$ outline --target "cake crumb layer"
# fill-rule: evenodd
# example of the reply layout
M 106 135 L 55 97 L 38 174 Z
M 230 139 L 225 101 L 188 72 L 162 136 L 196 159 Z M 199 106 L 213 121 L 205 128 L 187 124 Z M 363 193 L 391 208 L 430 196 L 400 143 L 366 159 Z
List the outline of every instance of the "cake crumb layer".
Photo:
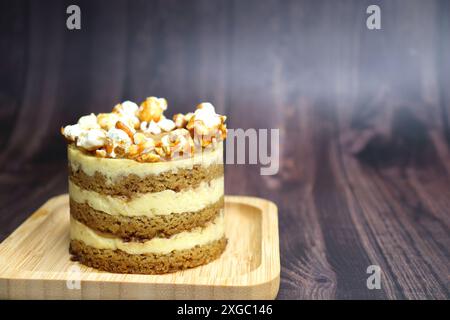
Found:
M 222 254 L 226 247 L 228 240 L 224 237 L 201 246 L 196 246 L 191 249 L 185 250 L 175 250 L 168 254 L 139 254 L 133 255 L 120 250 L 99 249 L 88 246 L 83 242 L 78 240 L 71 240 L 69 250 L 72 255 L 72 259 L 90 267 L 109 272 L 116 273 L 149 274 L 161 274 L 174 272 L 206 264 L 216 259 Z
M 145 216 L 131 216 L 111 215 L 94 209 L 85 203 L 80 203 L 70 200 L 70 213 L 73 218 L 96 231 L 104 233 L 130 241 L 135 240 L 142 241 L 151 239 L 155 237 L 168 238 L 173 235 L 185 231 L 189 231 L 195 228 L 204 226 L 209 222 L 213 221 L 220 213 L 224 206 L 224 198 L 222 197 L 219 201 L 199 211 L 149 217 Z
M 206 167 L 197 164 L 190 169 L 180 169 L 175 172 L 166 172 L 156 175 L 150 175 L 143 177 L 139 177 L 138 175 L 132 174 L 118 178 L 113 183 L 109 183 L 106 177 L 97 171 L 93 176 L 88 175 L 80 169 L 75 170 L 69 164 L 69 179 L 80 188 L 106 195 L 119 196 L 130 198 L 137 194 L 158 192 L 166 190 L 171 190 L 178 192 L 187 188 L 194 188 L 200 185 L 201 182 L 208 182 L 224 175 L 223 164 L 213 164 Z

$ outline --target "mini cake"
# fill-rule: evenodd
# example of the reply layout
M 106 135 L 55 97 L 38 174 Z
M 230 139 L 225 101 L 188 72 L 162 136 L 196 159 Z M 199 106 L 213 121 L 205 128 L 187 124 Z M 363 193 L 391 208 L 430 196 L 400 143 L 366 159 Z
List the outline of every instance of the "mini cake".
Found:
M 227 242 L 224 232 L 224 216 L 223 140 L 226 136 L 225 116 L 217 115 L 211 103 L 201 103 L 193 113 L 175 115 L 172 120 L 165 117 L 164 112 L 168 107 L 164 98 L 149 97 L 139 106 L 129 101 L 116 105 L 111 113 L 91 114 L 80 118 L 76 124 L 64 127 L 60 130 L 68 142 L 70 217 L 70 252 L 74 260 L 91 267 L 115 273 L 129 273 L 158 274 L 172 272 L 205 264 L 219 257 L 225 249 Z

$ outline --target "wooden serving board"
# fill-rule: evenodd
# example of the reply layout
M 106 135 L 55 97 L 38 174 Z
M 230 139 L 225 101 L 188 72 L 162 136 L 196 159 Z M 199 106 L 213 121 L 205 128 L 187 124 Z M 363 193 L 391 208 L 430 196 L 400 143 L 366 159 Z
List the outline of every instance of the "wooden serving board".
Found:
M 258 198 L 234 196 L 225 196 L 225 213 L 226 233 L 229 243 L 225 252 L 219 259 L 207 265 L 184 271 L 163 275 L 148 275 L 116 274 L 99 271 L 71 261 L 68 251 L 69 239 L 69 210 L 68 195 L 62 195 L 50 199 L 5 240 L 0 245 L 0 299 L 274 299 L 278 293 L 280 278 L 280 264 L 277 207 L 273 202 Z

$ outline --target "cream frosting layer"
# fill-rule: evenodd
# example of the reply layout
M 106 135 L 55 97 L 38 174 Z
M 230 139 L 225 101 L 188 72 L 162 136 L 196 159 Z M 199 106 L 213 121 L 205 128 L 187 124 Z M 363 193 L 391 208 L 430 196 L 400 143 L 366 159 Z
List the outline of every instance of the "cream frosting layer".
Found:
M 204 245 L 210 242 L 221 239 L 225 235 L 224 226 L 223 210 L 220 215 L 212 222 L 207 225 L 203 228 L 198 228 L 176 234 L 169 238 L 154 238 L 145 242 L 126 242 L 119 238 L 106 237 L 101 235 L 75 219 L 71 218 L 70 229 L 70 235 L 72 240 L 78 240 L 83 242 L 87 245 L 99 249 L 105 249 L 116 250 L 118 249 L 130 254 L 146 254 L 150 253 L 159 254 L 167 254 L 175 250 L 185 250 L 190 249 L 198 245 Z
M 224 193 L 224 180 L 223 176 L 208 182 L 202 182 L 197 188 L 185 189 L 178 192 L 170 190 L 165 190 L 160 192 L 140 194 L 128 200 L 124 198 L 101 194 L 96 192 L 80 188 L 75 184 L 69 180 L 69 194 L 72 200 L 79 203 L 86 203 L 94 209 L 113 215 L 136 216 L 143 216 L 166 215 L 174 213 L 193 212 L 198 211 L 220 200 Z
M 113 183 L 115 179 L 132 174 L 142 177 L 150 175 L 157 175 L 163 172 L 175 172 L 179 169 L 191 169 L 195 165 L 201 165 L 206 167 L 212 164 L 223 164 L 223 143 L 219 143 L 216 149 L 196 154 L 192 157 L 185 159 L 174 160 L 165 162 L 145 163 L 127 159 L 120 159 L 104 158 L 98 157 L 84 153 L 75 147 L 70 145 L 68 147 L 68 157 L 69 163 L 74 171 L 80 169 L 89 176 L 93 176 L 95 172 L 99 172 L 106 177 L 108 183 Z

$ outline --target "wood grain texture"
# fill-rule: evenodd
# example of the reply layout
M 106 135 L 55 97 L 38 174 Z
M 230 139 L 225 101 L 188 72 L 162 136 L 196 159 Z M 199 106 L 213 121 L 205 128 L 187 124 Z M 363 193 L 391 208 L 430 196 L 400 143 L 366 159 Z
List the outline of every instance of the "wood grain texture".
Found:
M 69 198 L 67 194 L 51 198 L 29 218 L 10 236 L 0 246 L 0 299 L 274 299 L 278 292 L 280 280 L 280 263 L 277 206 L 269 201 L 253 197 L 226 196 L 225 201 L 225 232 L 228 239 L 227 248 L 219 258 L 206 265 L 183 271 L 161 275 L 115 274 L 96 270 L 71 261 L 68 249 L 69 245 Z
M 278 297 L 282 299 L 449 299 L 450 217 L 450 89 L 450 3 L 444 0 L 354 1 L 243 0 L 217 1 L 137 1 L 1 1 L 0 52 L 0 238 L 4 238 L 49 197 L 66 192 L 65 146 L 58 133 L 60 125 L 73 122 L 82 114 L 107 110 L 122 99 L 140 100 L 149 95 L 165 96 L 173 112 L 186 112 L 201 100 L 210 100 L 227 116 L 230 128 L 277 128 L 281 129 L 280 172 L 275 176 L 261 176 L 257 165 L 226 165 L 226 190 L 228 194 L 251 195 L 269 199 L 278 204 L 280 213 L 281 285 Z M 73 32 L 65 29 L 65 7 L 73 2 L 82 8 L 82 30 Z M 365 27 L 366 9 L 369 4 L 379 4 L 382 11 L 382 30 L 372 31 Z M 383 270 L 381 290 L 368 290 L 366 268 L 374 263 Z

